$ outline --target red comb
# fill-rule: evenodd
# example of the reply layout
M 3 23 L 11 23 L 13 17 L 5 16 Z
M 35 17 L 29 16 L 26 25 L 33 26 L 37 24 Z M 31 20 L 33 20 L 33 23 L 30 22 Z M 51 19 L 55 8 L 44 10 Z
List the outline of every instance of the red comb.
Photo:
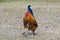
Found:
M 27 10 L 26 15 L 27 17 L 29 14 Z

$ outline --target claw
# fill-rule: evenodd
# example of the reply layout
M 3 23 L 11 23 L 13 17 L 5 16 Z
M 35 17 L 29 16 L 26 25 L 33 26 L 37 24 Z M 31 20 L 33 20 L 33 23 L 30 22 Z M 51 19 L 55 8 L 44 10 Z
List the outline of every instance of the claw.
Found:
M 36 35 L 34 32 L 33 35 Z
M 26 33 L 24 32 L 21 34 L 24 35 Z

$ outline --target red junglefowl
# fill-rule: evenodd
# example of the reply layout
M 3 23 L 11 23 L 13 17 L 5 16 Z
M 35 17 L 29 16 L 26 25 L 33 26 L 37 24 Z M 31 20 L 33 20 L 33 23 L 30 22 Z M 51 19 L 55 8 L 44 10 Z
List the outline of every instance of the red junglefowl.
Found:
M 34 16 L 33 13 L 32 9 L 29 7 L 32 5 L 28 5 L 28 10 L 23 16 L 23 21 L 24 29 L 28 31 L 31 30 L 33 33 L 33 35 L 37 35 L 35 33 L 35 29 L 36 30 L 38 26 L 37 21 L 36 21 Z M 24 31 L 23 35 L 25 33 Z

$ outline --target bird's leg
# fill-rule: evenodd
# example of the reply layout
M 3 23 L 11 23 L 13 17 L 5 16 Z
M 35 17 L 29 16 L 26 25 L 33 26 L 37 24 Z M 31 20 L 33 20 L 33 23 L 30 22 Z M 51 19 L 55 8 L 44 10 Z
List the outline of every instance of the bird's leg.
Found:
M 23 35 L 27 33 L 28 31 L 28 29 L 26 27 L 23 33 Z
M 36 35 L 35 31 L 34 33 L 33 31 L 33 35 Z
M 34 36 L 35 34 L 36 36 L 35 30 L 32 31 Z
M 36 35 L 36 32 L 35 34 L 36 27 L 33 26 L 32 29 L 33 35 Z

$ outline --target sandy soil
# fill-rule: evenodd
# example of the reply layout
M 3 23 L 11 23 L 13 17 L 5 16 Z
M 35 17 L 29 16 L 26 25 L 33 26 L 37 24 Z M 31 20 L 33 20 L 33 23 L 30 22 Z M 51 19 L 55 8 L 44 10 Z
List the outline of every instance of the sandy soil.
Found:
M 22 18 L 24 13 L 26 9 L 27 4 L 25 3 L 26 4 L 18 2 L 17 2 L 14 2 L 10 3 L 0 3 L 0 40 L 60 40 L 60 3 L 56 3 L 55 5 L 54 3 L 52 4 L 47 3 L 49 4 L 45 3 L 42 4 L 41 2 L 40 4 L 32 3 L 33 4 L 29 3 L 32 5 L 33 12 L 34 10 L 34 15 L 38 23 L 38 27 L 36 32 L 37 32 L 39 33 L 35 36 L 31 35 L 29 35 L 26 37 L 25 38 L 22 34 L 24 30 L 23 27 L 23 23 Z

